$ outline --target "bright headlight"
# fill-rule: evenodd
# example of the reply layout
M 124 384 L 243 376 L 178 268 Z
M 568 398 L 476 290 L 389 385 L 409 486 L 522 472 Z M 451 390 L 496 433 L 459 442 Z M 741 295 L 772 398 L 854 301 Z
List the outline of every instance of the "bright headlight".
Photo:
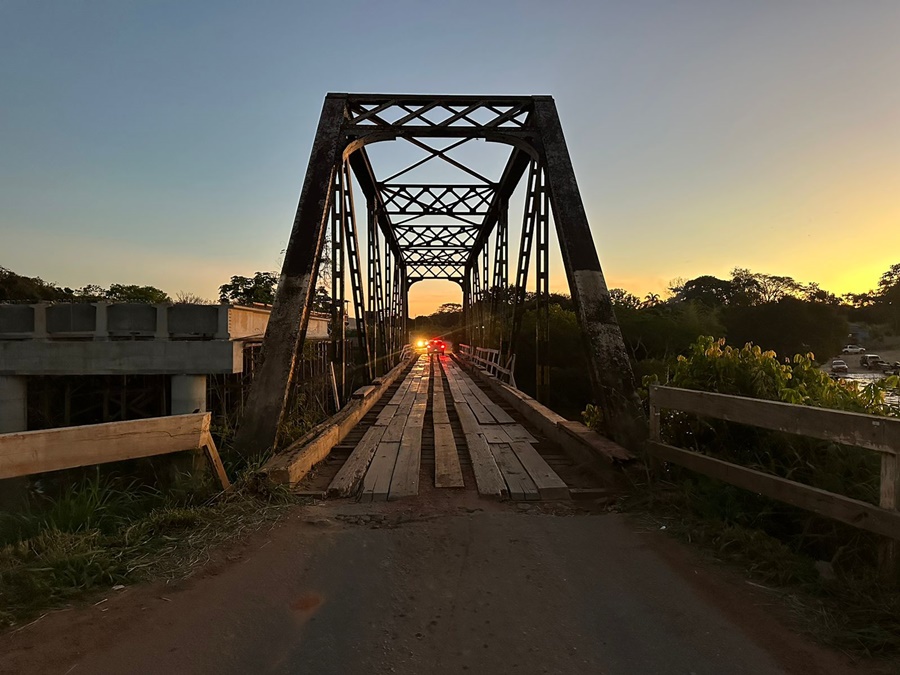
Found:
M 426 343 L 422 340 L 419 340 L 417 344 L 418 347 L 424 347 Z

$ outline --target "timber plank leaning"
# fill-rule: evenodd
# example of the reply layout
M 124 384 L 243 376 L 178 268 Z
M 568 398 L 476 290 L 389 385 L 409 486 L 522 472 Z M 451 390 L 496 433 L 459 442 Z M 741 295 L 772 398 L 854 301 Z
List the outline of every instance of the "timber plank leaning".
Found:
M 35 431 L 0 434 L 0 479 L 92 465 L 147 457 L 183 451 L 204 449 L 213 469 L 223 488 L 231 487 L 210 433 L 210 413 L 189 414 Z

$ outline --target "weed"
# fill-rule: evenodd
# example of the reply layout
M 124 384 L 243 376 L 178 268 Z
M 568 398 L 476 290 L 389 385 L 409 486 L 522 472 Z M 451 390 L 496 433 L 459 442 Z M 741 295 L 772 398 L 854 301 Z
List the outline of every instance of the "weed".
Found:
M 249 478 L 255 475 L 255 465 L 237 477 L 232 492 L 208 495 L 202 504 L 203 493 L 188 493 L 187 488 L 161 491 L 113 474 L 96 473 L 53 491 L 53 484 L 33 493 L 22 513 L 0 515 L 0 625 L 11 625 L 44 609 L 70 602 L 92 591 L 159 576 L 170 578 L 184 577 L 207 558 L 210 548 L 278 517 L 293 501 L 288 491 L 275 488 L 264 492 L 253 491 Z M 188 478 L 177 479 L 186 484 Z

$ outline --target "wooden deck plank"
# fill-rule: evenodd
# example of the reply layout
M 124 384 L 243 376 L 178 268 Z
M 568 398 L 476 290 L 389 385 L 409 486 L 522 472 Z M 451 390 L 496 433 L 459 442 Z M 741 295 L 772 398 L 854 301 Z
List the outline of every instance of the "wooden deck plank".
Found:
M 443 386 L 443 379 L 439 375 L 435 377 L 432 401 L 432 416 L 434 425 L 443 424 L 450 424 L 450 421 L 446 404 L 446 399 Z
M 406 420 L 405 416 L 398 413 L 391 420 L 385 429 L 384 435 L 382 439 L 383 442 L 394 442 L 399 443 L 402 438 L 403 431 L 405 426 Z
M 477 434 L 481 432 L 482 427 L 477 421 L 474 415 L 468 405 L 464 403 L 460 404 L 455 404 L 455 408 L 463 431 L 466 434 L 473 433 Z
M 464 487 L 464 481 L 459 460 L 457 448 L 450 423 L 442 424 L 435 423 L 434 428 L 435 468 L 435 487 L 440 488 L 447 488 Z
M 479 401 L 494 418 L 498 424 L 514 424 L 515 420 L 498 405 L 490 399 L 489 395 L 474 383 L 470 389 Z
M 493 423 L 502 424 L 514 424 L 515 420 L 490 398 L 489 394 L 482 389 L 463 370 L 459 370 L 458 376 L 461 381 L 463 386 L 470 396 L 474 396 L 477 401 L 479 406 L 483 407 L 486 413 L 492 417 L 494 421 L 487 421 L 487 418 L 482 419 L 476 411 L 476 416 L 479 416 L 479 421 L 483 424 L 489 424 Z M 473 406 L 473 412 L 477 408 Z
M 365 434 L 342 467 L 335 476 L 327 489 L 328 496 L 337 497 L 346 497 L 354 495 L 357 491 L 371 463 L 387 427 L 381 426 L 372 426 Z
M 394 500 L 419 494 L 418 493 L 421 458 L 422 426 L 408 425 L 404 431 L 399 447 L 396 462 L 389 486 L 388 499 Z
M 478 491 L 482 495 L 502 498 L 508 496 L 507 486 L 493 456 L 484 439 L 478 433 L 466 433 L 465 437 Z
M 389 493 L 390 484 L 396 462 L 400 444 L 399 442 L 380 442 L 377 447 L 375 455 L 363 480 L 362 492 L 359 500 L 363 502 L 386 501 Z
M 479 424 L 484 425 L 492 425 L 496 424 L 496 420 L 480 401 L 475 396 L 470 393 L 466 398 L 466 402 Z
M 503 429 L 510 439 L 515 442 L 538 443 L 537 439 L 531 434 L 520 424 L 515 423 L 513 424 L 502 424 Z
M 489 444 L 494 443 L 511 443 L 512 439 L 507 434 L 502 427 L 495 425 L 483 425 L 479 432 Z
M 566 484 L 547 463 L 534 447 L 526 442 L 512 442 L 511 448 L 535 485 L 542 500 L 559 500 L 570 499 L 569 490 Z
M 395 414 L 400 404 L 388 403 L 379 414 L 373 426 L 387 426 Z
M 524 468 L 509 443 L 490 443 L 489 448 L 507 485 L 510 498 L 518 500 L 539 500 L 540 496 L 537 487 Z

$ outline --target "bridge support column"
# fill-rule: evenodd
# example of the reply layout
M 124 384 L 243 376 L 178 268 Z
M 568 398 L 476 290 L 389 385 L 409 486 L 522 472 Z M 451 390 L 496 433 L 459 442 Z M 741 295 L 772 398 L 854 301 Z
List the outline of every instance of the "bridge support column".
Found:
M 13 433 L 27 430 L 27 381 L 25 377 L 13 375 L 0 375 L 0 433 Z M 26 478 L 10 478 L 0 480 L 0 509 L 7 510 L 17 509 L 21 504 L 25 496 L 27 483 Z
M 25 377 L 13 375 L 0 375 L 0 433 L 9 433 L 27 430 L 27 381 Z
M 173 375 L 171 379 L 170 391 L 171 395 L 171 415 L 188 414 L 196 412 L 206 412 L 207 375 Z

